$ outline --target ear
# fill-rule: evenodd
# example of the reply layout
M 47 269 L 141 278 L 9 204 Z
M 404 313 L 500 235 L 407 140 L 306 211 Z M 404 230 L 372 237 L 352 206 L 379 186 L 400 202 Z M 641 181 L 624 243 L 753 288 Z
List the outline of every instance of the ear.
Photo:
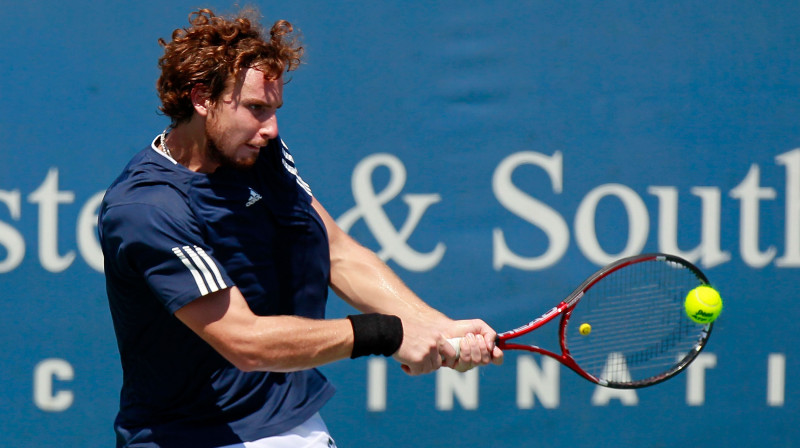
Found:
M 203 84 L 196 84 L 192 89 L 190 95 L 191 100 L 196 113 L 203 117 L 207 116 L 211 104 L 209 88 Z

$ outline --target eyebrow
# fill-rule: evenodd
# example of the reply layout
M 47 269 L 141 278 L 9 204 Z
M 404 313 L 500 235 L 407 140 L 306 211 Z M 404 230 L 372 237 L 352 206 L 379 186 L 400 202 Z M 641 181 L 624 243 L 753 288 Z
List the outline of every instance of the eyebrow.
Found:
M 253 105 L 259 105 L 269 107 L 274 107 L 279 110 L 283 105 L 283 101 L 282 101 L 276 105 L 273 103 L 267 102 L 260 99 L 251 98 L 247 98 L 240 101 L 240 103 L 246 106 Z

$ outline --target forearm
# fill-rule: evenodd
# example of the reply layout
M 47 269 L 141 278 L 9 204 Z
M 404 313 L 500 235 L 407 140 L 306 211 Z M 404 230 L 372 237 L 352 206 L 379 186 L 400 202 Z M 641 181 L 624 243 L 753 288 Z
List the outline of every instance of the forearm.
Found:
M 403 342 L 394 357 L 403 364 L 403 369 L 409 374 L 418 374 L 430 372 L 441 366 L 444 358 L 446 366 L 466 369 L 489 362 L 494 355 L 497 361 L 501 361 L 502 353 L 494 347 L 495 332 L 481 320 L 454 321 L 425 303 L 404 284 L 394 272 L 371 251 L 356 242 L 342 230 L 319 203 L 315 200 L 312 204 L 324 221 L 329 236 L 331 260 L 331 286 L 340 297 L 362 312 L 396 315 L 402 320 Z M 448 338 L 470 336 L 462 340 L 461 350 L 466 354 L 477 355 L 459 359 L 454 348 L 447 342 Z
M 346 248 L 336 253 L 331 259 L 331 286 L 337 295 L 362 312 L 372 312 L 396 315 L 404 320 L 413 319 L 446 320 L 447 317 L 427 304 L 411 291 L 397 275 L 371 251 L 354 242 Z
M 426 317 L 432 319 L 447 319 L 444 315 L 426 304 L 404 284 L 400 278 L 372 251 L 362 246 L 340 228 L 318 201 L 314 198 L 312 205 L 324 222 L 328 234 L 330 246 L 331 276 L 330 285 L 337 295 L 361 312 L 372 312 L 395 315 L 403 319 Z
M 285 372 L 309 369 L 350 357 L 353 345 L 353 332 L 349 321 L 345 319 L 329 320 L 319 320 L 307 319 L 294 316 L 276 316 L 272 317 L 260 316 L 250 326 L 246 327 L 240 337 L 219 342 L 215 348 L 240 369 L 246 371 L 262 371 Z

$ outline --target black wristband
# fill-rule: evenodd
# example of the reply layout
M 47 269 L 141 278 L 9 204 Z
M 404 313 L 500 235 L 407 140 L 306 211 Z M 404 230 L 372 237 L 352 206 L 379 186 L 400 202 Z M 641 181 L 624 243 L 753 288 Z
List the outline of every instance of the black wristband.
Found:
M 397 316 L 372 313 L 347 316 L 353 326 L 354 340 L 351 358 L 373 355 L 391 356 L 398 350 L 403 340 L 403 329 L 401 320 Z

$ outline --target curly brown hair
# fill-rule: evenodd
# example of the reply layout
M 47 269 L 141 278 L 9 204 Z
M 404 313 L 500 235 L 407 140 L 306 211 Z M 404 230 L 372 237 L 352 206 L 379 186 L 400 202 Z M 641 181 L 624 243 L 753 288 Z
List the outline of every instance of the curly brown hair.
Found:
M 173 126 L 190 119 L 194 111 L 191 96 L 192 89 L 197 85 L 205 85 L 210 93 L 209 99 L 213 102 L 219 99 L 229 79 L 235 78 L 243 69 L 256 67 L 263 71 L 269 79 L 279 79 L 285 71 L 291 71 L 298 68 L 304 51 L 293 31 L 292 24 L 284 20 L 276 21 L 269 32 L 269 40 L 264 39 L 262 29 L 255 18 L 256 12 L 251 9 L 241 11 L 233 18 L 218 17 L 210 9 L 200 9 L 189 14 L 190 27 L 172 32 L 172 41 L 157 40 L 164 49 L 164 54 L 158 61 L 161 73 L 156 85 L 162 104 L 160 110 L 171 119 Z

